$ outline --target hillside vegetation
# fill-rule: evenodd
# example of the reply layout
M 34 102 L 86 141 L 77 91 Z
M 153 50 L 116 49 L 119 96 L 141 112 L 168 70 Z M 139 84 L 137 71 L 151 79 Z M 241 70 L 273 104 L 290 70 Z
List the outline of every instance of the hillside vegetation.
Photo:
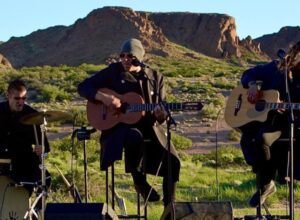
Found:
M 62 171 L 68 180 L 76 185 L 84 199 L 83 152 L 83 142 L 76 139 L 71 140 L 72 129 L 65 131 L 65 127 L 77 128 L 83 126 L 88 126 L 85 110 L 85 101 L 77 95 L 76 88 L 78 83 L 98 70 L 105 67 L 105 64 L 97 65 L 83 64 L 77 67 L 72 67 L 63 65 L 58 67 L 45 66 L 41 67 L 26 67 L 16 70 L 4 70 L 0 72 L 0 91 L 3 95 L 6 90 L 8 81 L 15 78 L 21 78 L 26 81 L 29 87 L 29 103 L 39 109 L 67 111 L 72 114 L 74 120 L 59 121 L 48 125 L 48 133 L 55 134 L 51 140 L 51 152 L 47 159 L 47 168 L 51 171 L 53 179 L 52 184 L 52 190 L 49 194 L 48 202 L 73 202 L 72 198 L 55 165 Z M 174 132 L 172 136 L 173 141 L 180 154 L 182 162 L 181 176 L 177 191 L 177 201 L 205 201 L 209 200 L 232 201 L 235 216 L 242 216 L 246 214 L 254 214 L 256 210 L 248 208 L 247 201 L 249 197 L 255 190 L 254 176 L 249 167 L 245 163 L 242 153 L 238 148 L 231 146 L 225 146 L 207 155 L 189 155 L 184 151 L 193 144 L 190 140 Z M 226 97 L 231 89 L 236 86 L 243 71 L 251 65 L 262 62 L 250 54 L 240 59 L 222 60 L 210 58 L 193 52 L 181 47 L 182 54 L 165 58 L 152 56 L 148 58 L 147 64 L 165 74 L 168 93 L 168 101 L 181 101 L 203 100 L 205 107 L 200 113 L 196 115 L 196 120 L 202 121 L 209 119 L 214 120 L 219 110 L 224 108 Z M 87 143 L 89 202 L 105 202 L 105 172 L 99 172 L 99 146 L 98 142 L 99 132 L 96 132 Z M 123 162 L 116 162 L 116 190 L 121 197 L 125 198 L 128 212 L 134 212 L 135 198 L 135 193 L 130 175 L 124 173 Z M 286 191 L 286 186 L 279 186 L 277 194 L 267 201 L 275 208 L 270 211 L 283 214 Z M 158 219 L 162 212 L 162 203 L 149 204 L 148 215 L 149 219 Z M 154 186 L 162 195 L 161 184 L 161 179 L 156 180 L 149 176 L 149 182 L 155 182 Z M 299 198 L 300 193 L 297 186 L 295 192 L 295 198 Z M 234 138 L 238 138 L 238 134 L 232 132 Z

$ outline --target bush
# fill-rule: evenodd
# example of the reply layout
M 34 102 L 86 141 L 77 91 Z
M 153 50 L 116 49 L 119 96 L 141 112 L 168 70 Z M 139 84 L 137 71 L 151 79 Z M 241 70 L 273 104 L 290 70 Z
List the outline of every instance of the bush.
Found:
M 65 92 L 64 90 L 60 89 L 56 86 L 50 85 L 45 85 L 41 90 L 40 99 L 47 102 L 52 102 L 57 101 L 68 100 L 70 99 L 70 95 Z
M 174 145 L 177 150 L 184 150 L 189 149 L 192 145 L 192 141 L 189 139 L 185 137 L 179 135 L 175 133 L 172 133 L 172 137 L 171 135 L 172 141 Z

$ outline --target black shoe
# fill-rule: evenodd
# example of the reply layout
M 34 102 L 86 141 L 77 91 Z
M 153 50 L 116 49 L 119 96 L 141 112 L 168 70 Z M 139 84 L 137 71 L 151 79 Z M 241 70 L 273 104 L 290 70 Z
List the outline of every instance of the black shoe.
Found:
M 135 184 L 135 188 L 137 192 L 141 194 L 145 201 L 148 197 L 148 202 L 155 202 L 160 201 L 160 196 L 154 188 L 152 188 L 147 182 L 144 184 Z M 150 192 L 150 196 L 149 194 Z
M 261 197 L 259 191 L 256 192 L 251 198 L 249 202 L 249 205 L 253 207 L 257 207 L 259 203 L 259 200 L 261 205 L 265 202 L 267 198 L 276 192 L 276 188 L 275 183 L 272 179 L 271 182 L 263 187 L 262 191 L 261 192 Z

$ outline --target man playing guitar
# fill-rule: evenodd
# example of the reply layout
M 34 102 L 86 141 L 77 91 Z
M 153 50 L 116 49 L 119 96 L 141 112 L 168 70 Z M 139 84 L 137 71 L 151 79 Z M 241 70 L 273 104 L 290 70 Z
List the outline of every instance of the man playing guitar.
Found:
M 104 110 L 104 114 L 95 114 L 104 121 L 108 118 L 110 111 L 117 112 L 122 110 L 124 102 L 121 97 L 125 94 L 135 93 L 139 95 L 145 103 L 156 104 L 155 108 L 151 111 L 146 111 L 144 115 L 140 119 L 133 123 L 125 123 L 121 122 L 110 128 L 102 130 L 100 139 L 101 151 L 100 160 L 102 171 L 111 165 L 116 160 L 122 159 L 122 153 L 125 148 L 125 171 L 131 173 L 137 192 L 141 193 L 145 199 L 149 196 L 148 201 L 160 201 L 160 196 L 148 183 L 145 177 L 145 173 L 155 174 L 162 161 L 162 166 L 159 170 L 158 175 L 163 176 L 163 191 L 164 195 L 163 200 L 164 205 L 167 206 L 171 199 L 174 200 L 175 188 L 175 184 L 179 178 L 180 162 L 177 154 L 172 144 L 171 147 L 172 187 L 168 189 L 167 166 L 167 138 L 164 130 L 161 125 L 166 119 L 167 115 L 165 109 L 159 104 L 165 101 L 164 79 L 162 75 L 142 63 L 145 51 L 140 41 L 136 39 L 129 39 L 123 43 L 120 53 L 120 58 L 119 62 L 113 63 L 89 78 L 86 79 L 78 85 L 78 93 L 92 103 L 101 103 Z M 116 112 L 113 117 L 120 117 Z M 89 121 L 93 121 L 93 117 L 89 117 Z M 151 141 L 144 142 L 144 138 Z
M 284 183 L 287 175 L 286 171 L 289 143 L 280 144 L 275 141 L 279 138 L 289 138 L 289 129 L 288 111 L 277 110 L 269 111 L 267 118 L 264 122 L 260 122 L 254 121 L 240 127 L 242 132 L 241 145 L 247 163 L 253 167 L 253 171 L 257 174 L 257 179 L 258 191 L 252 197 L 248 203 L 255 208 L 259 203 L 263 204 L 268 196 L 276 192 L 275 179 L 280 183 Z M 288 84 L 292 102 L 300 102 L 300 42 L 297 42 L 290 50 L 287 56 L 280 61 L 275 60 L 264 65 L 259 65 L 244 72 L 241 79 L 242 86 L 247 89 L 247 96 L 248 102 L 254 104 L 258 102 L 267 90 L 277 90 L 279 93 L 279 99 L 284 102 L 288 102 L 285 90 L 285 72 L 287 72 L 289 80 Z M 300 179 L 300 164 L 296 156 L 295 159 L 295 178 Z M 299 130 L 299 120 L 295 110 L 296 121 L 295 131 L 296 145 L 298 144 Z M 296 146 L 295 154 L 300 154 L 299 150 Z

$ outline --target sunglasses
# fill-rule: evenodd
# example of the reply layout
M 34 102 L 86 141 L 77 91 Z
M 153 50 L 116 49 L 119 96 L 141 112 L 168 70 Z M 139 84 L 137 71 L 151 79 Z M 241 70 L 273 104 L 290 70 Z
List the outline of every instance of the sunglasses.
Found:
M 134 54 L 127 54 L 121 53 L 120 56 L 120 58 L 126 58 L 124 57 L 131 59 L 135 58 L 136 57 L 132 55 Z
M 25 97 L 14 97 L 15 101 L 16 99 L 17 101 L 23 99 L 21 100 L 26 100 L 27 99 L 26 95 Z

